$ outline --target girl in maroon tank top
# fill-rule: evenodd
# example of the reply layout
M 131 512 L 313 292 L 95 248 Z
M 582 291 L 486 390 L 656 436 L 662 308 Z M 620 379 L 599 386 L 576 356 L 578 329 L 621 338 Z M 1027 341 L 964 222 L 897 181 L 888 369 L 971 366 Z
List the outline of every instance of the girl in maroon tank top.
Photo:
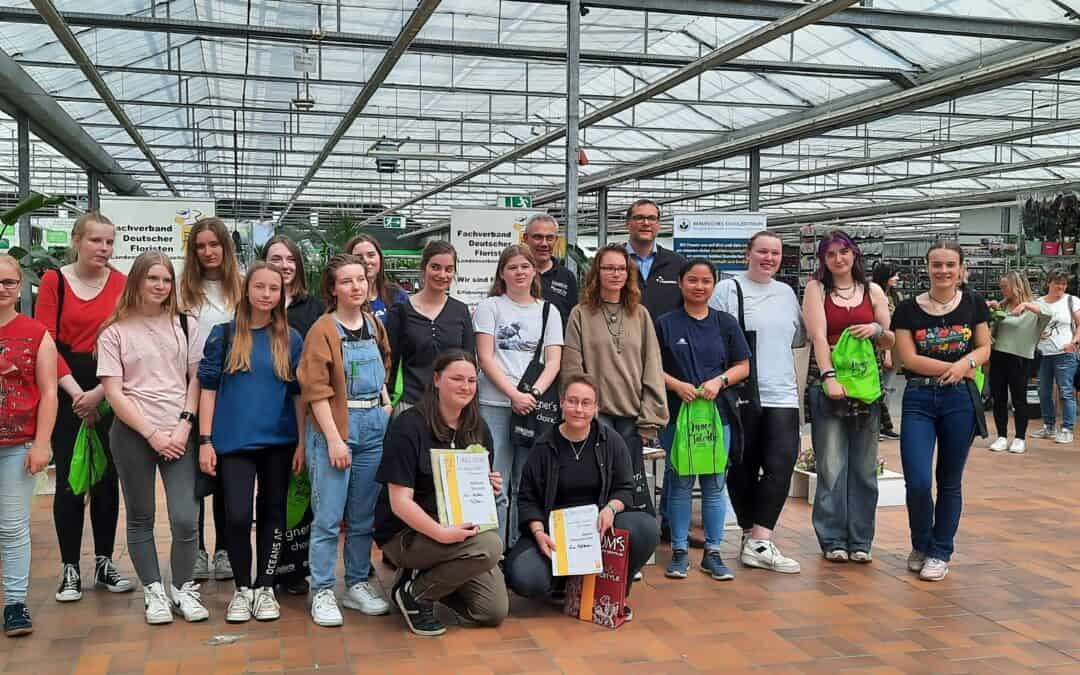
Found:
M 845 329 L 854 338 L 873 340 L 878 349 L 890 349 L 893 343 L 887 299 L 881 288 L 867 279 L 858 247 L 845 232 L 833 230 L 821 240 L 817 253 L 819 268 L 805 290 L 803 308 L 807 329 L 813 343 L 813 362 L 820 374 L 811 380 L 809 395 L 812 435 L 818 477 L 813 512 L 814 528 L 826 559 L 836 562 L 870 563 L 877 495 L 878 406 L 847 399 L 844 388 L 836 381 L 831 359 L 831 349 Z

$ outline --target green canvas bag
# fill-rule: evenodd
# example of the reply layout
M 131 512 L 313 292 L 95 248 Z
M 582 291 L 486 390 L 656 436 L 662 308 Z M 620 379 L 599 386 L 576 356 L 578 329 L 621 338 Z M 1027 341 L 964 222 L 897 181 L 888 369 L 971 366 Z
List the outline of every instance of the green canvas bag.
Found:
M 299 475 L 295 474 L 291 475 L 287 490 L 287 517 L 286 528 L 295 529 L 302 519 L 310 504 L 311 490 L 310 478 L 306 468 Z
M 836 380 L 844 388 L 847 397 L 869 404 L 878 400 L 881 395 L 880 381 L 874 345 L 870 339 L 854 338 L 846 328 L 831 351 L 832 368 L 836 371 Z M 821 382 L 824 389 L 825 382 Z
M 94 425 L 83 423 L 80 427 L 75 440 L 68 478 L 68 483 L 74 494 L 83 495 L 103 478 L 107 465 L 107 460 L 102 443 Z
M 697 398 L 690 403 L 681 402 L 676 421 L 675 433 L 671 453 L 672 468 L 681 476 L 720 474 L 725 472 L 728 461 L 728 454 L 725 448 L 723 422 L 715 403 L 703 398 Z

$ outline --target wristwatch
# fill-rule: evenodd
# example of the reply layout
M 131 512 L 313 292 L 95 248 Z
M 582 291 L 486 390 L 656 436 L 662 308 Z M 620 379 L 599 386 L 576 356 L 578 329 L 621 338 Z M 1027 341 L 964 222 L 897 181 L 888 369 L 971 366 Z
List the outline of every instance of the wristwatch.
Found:
M 543 392 L 536 387 L 533 387 L 530 391 L 531 395 L 536 398 L 538 399 L 543 396 Z
M 977 369 L 978 365 L 975 359 L 969 357 L 968 360 L 969 366 L 973 369 Z
M 185 420 L 189 422 L 194 423 L 195 419 L 196 419 L 194 413 L 184 410 L 186 411 L 181 412 L 179 416 L 179 420 Z
M 729 379 L 727 373 L 722 373 L 720 376 L 722 387 L 726 389 L 729 385 Z
M 212 436 L 208 435 L 200 434 L 198 437 L 198 441 L 200 446 L 212 444 Z

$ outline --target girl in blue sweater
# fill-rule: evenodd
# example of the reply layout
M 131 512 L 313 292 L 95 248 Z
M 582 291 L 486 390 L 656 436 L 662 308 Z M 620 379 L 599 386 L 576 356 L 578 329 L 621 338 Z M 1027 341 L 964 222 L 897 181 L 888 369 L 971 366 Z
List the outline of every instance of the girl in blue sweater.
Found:
M 297 473 L 302 469 L 304 452 L 296 421 L 300 416 L 299 387 L 294 373 L 302 350 L 302 337 L 287 324 L 284 297 L 284 279 L 279 269 L 260 260 L 251 267 L 244 284 L 245 291 L 232 322 L 214 326 L 206 343 L 198 374 L 201 386 L 199 456 L 202 472 L 219 476 L 225 504 L 228 555 L 232 563 L 236 590 L 227 608 L 226 621 L 233 622 L 277 620 L 281 613 L 273 591 L 275 569 L 284 544 L 283 535 L 286 525 L 286 499 L 290 468 Z M 256 573 L 253 581 L 250 529 L 254 518 L 258 525 L 256 535 Z M 259 486 L 254 515 L 252 506 L 256 480 Z

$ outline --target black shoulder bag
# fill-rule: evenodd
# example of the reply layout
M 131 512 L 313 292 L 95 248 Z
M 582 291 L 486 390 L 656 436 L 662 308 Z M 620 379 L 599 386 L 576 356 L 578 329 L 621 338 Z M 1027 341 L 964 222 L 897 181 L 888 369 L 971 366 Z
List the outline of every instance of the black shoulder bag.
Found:
M 511 442 L 516 446 L 531 448 L 534 442 L 559 421 L 560 417 L 558 398 L 558 380 L 552 382 L 543 395 L 539 397 L 533 411 L 525 415 L 513 413 L 511 417 Z M 540 338 L 537 343 L 532 360 L 516 386 L 519 392 L 531 393 L 544 369 L 544 365 L 542 361 L 547 324 L 550 313 L 551 303 L 545 301 L 543 305 Z
M 747 330 L 744 311 L 744 298 L 741 286 L 736 278 L 732 280 L 736 286 L 738 319 L 739 325 L 750 349 L 751 355 L 749 376 L 732 388 L 737 395 L 739 409 L 747 408 L 752 411 L 759 411 L 761 406 L 757 382 L 756 330 Z

